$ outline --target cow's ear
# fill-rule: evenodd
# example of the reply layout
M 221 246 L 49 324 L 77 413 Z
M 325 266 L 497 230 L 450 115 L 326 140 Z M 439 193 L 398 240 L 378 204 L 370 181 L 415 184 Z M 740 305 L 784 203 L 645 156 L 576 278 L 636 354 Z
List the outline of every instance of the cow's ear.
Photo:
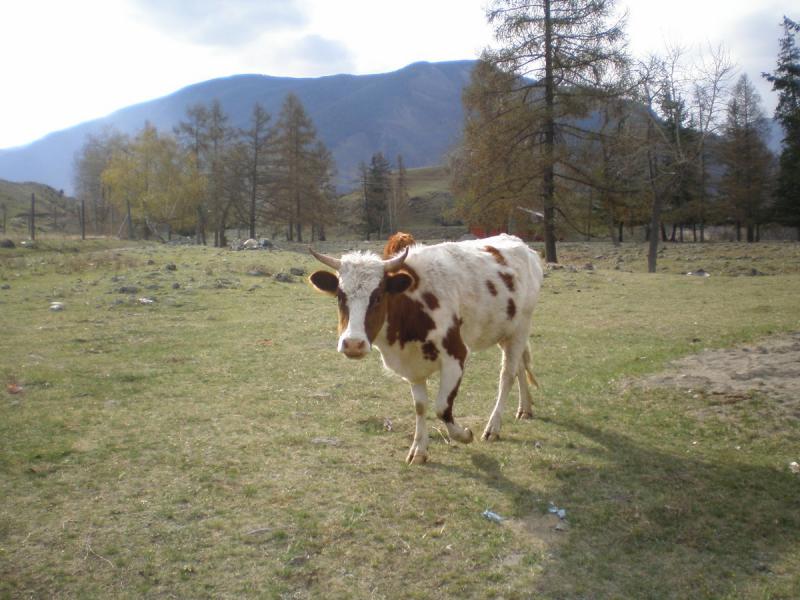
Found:
M 338 289 L 339 282 L 337 276 L 328 271 L 321 270 L 313 273 L 309 278 L 310 283 L 318 290 L 330 294 L 335 294 Z
M 399 272 L 387 274 L 386 279 L 386 292 L 397 294 L 406 291 L 413 283 L 413 278 L 409 273 L 402 271 Z

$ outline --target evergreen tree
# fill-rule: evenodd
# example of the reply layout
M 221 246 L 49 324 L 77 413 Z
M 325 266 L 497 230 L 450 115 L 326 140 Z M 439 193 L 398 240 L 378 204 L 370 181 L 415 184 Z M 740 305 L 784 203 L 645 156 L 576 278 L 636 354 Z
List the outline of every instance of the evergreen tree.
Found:
M 775 195 L 775 216 L 780 222 L 796 228 L 800 240 L 800 48 L 797 43 L 797 38 L 800 33 L 800 24 L 784 16 L 782 24 L 784 34 L 781 39 L 776 70 L 772 74 L 764 73 L 764 77 L 773 84 L 773 90 L 779 93 L 779 101 L 775 111 L 775 118 L 782 125 L 784 133 L 783 146 L 779 161 L 779 170 Z
M 746 226 L 748 242 L 756 241 L 756 226 L 760 222 L 769 191 L 772 157 L 766 145 L 766 119 L 760 104 L 760 98 L 746 74 L 742 74 L 732 92 L 732 96 L 727 107 L 727 120 L 720 148 L 719 157 L 725 171 L 720 182 L 720 192 L 733 218 L 737 224 L 737 235 L 741 222 Z
M 381 152 L 373 154 L 367 173 L 367 179 L 365 188 L 366 194 L 365 206 L 366 210 L 366 221 L 368 234 L 377 233 L 380 239 L 384 238 L 385 233 L 389 226 L 389 218 L 388 213 L 392 191 L 391 186 L 391 165 Z
M 397 232 L 401 227 L 400 223 L 405 219 L 408 211 L 408 187 L 407 172 L 402 155 L 397 155 L 397 166 L 392 185 L 392 195 L 389 213 L 389 233 L 392 234 Z

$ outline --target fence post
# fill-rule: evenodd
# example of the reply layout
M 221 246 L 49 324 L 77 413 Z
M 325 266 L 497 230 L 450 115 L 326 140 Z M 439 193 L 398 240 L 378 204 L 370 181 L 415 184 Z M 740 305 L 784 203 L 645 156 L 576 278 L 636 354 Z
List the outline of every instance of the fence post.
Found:
M 35 241 L 35 193 L 31 193 L 31 201 L 30 224 L 30 235 L 31 241 Z

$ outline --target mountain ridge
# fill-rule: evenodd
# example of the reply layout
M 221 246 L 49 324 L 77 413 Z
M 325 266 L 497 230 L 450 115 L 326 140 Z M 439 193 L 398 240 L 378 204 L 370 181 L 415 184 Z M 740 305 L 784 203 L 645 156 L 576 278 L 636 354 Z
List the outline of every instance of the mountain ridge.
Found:
M 392 162 L 401 153 L 407 168 L 438 164 L 460 137 L 463 120 L 461 93 L 468 80 L 475 60 L 438 62 L 417 62 L 390 73 L 359 75 L 341 74 L 312 78 L 295 78 L 256 74 L 236 74 L 191 84 L 164 96 L 122 108 L 105 116 L 51 133 L 25 146 L 0 150 L 0 177 L 12 181 L 37 181 L 70 193 L 73 188 L 72 173 L 74 156 L 89 134 L 96 134 L 109 127 L 134 135 L 147 121 L 166 133 L 186 117 L 186 109 L 191 105 L 219 100 L 232 126 L 245 128 L 255 102 L 260 102 L 275 122 L 286 94 L 292 92 L 298 96 L 315 125 L 320 138 L 332 152 L 339 171 L 337 182 L 341 188 L 352 187 L 360 161 L 368 162 L 373 153 L 380 151 Z

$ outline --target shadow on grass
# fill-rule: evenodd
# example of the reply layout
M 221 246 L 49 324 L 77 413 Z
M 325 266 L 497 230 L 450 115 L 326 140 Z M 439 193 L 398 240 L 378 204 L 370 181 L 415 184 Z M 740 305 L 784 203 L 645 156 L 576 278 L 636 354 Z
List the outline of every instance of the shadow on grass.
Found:
M 586 437 L 600 446 L 578 452 L 595 454 L 601 466 L 574 464 L 557 471 L 561 486 L 551 496 L 567 507 L 571 528 L 567 543 L 556 551 L 558 556 L 542 576 L 538 591 L 543 597 L 638 598 L 798 597 L 800 578 L 796 570 L 800 555 L 800 479 L 789 472 L 741 462 L 717 462 L 681 453 L 683 448 L 670 453 L 641 443 L 625 435 L 573 421 L 549 421 Z M 513 502 L 515 517 L 525 517 L 537 508 L 529 490 L 503 475 L 497 460 L 476 451 L 471 458 L 476 470 L 462 473 L 506 494 Z
M 785 553 L 794 554 L 787 560 L 796 562 L 800 537 L 800 480 L 788 471 L 739 462 L 719 462 L 680 453 L 682 448 L 670 453 L 638 442 L 622 434 L 576 422 L 553 422 L 599 443 L 603 468 L 568 470 L 562 477 L 561 497 L 575 504 L 575 524 L 563 560 L 543 580 L 544 590 L 558 591 L 566 580 L 574 580 L 576 588 L 568 592 L 603 597 L 627 595 L 638 597 L 749 597 L 754 594 L 780 597 L 797 591 L 798 573 L 786 571 Z

